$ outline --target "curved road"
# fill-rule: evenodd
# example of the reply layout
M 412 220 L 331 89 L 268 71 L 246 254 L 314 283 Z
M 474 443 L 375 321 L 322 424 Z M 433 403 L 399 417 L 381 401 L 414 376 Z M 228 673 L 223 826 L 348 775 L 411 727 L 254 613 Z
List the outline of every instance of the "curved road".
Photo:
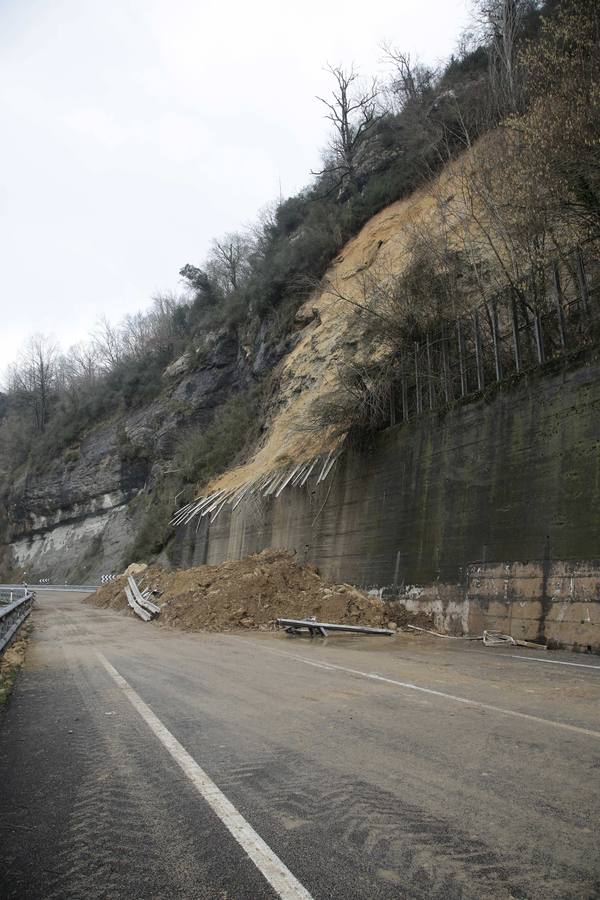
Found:
M 126 615 L 85 606 L 75 593 L 38 594 L 28 659 L 0 725 L 0 895 L 4 898 L 111 898 L 226 898 L 240 900 L 316 898 L 588 898 L 600 896 L 600 863 L 597 840 L 600 793 L 600 658 L 485 649 L 479 644 L 399 636 L 393 639 L 338 637 L 323 641 L 268 635 L 193 635 L 142 623 Z

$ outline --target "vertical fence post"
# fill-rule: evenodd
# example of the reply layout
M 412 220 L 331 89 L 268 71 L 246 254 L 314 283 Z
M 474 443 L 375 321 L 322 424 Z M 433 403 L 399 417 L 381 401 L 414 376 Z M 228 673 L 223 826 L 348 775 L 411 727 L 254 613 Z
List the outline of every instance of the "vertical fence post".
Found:
M 545 360 L 544 340 L 542 326 L 541 317 L 538 309 L 536 309 L 534 316 L 534 331 L 537 354 L 539 364 L 543 364 Z
M 401 382 L 402 404 L 402 414 L 404 422 L 408 421 L 409 416 L 407 384 L 404 369 L 404 365 L 403 368 Z
M 510 301 L 511 311 L 511 321 L 513 345 L 513 350 L 515 362 L 515 368 L 517 373 L 520 373 L 522 368 L 522 361 L 520 345 L 518 316 L 516 302 L 513 294 L 511 293 Z
M 478 390 L 481 391 L 484 387 L 484 376 L 482 352 L 481 337 L 478 311 L 474 310 L 473 317 L 474 339 L 476 360 L 477 382 Z
M 459 363 L 461 390 L 461 396 L 463 397 L 467 394 L 466 374 L 465 369 L 464 352 L 463 339 L 461 327 L 461 321 L 459 317 L 456 321 L 457 341 L 458 345 Z
M 581 248 L 578 248 L 576 252 L 576 259 L 577 273 L 581 298 L 586 315 L 589 311 L 589 292 L 583 256 Z
M 415 376 L 416 402 L 416 410 L 419 415 L 422 411 L 422 403 L 421 388 L 419 370 L 419 343 L 415 341 L 414 346 Z
M 394 386 L 392 384 L 390 387 L 389 402 L 389 410 L 390 426 L 394 426 L 396 423 L 396 406 Z
M 442 376 L 444 395 L 446 404 L 448 404 L 450 399 L 450 395 L 448 373 L 447 346 L 446 343 L 446 332 L 445 325 L 443 325 L 441 335 L 442 359 Z
M 491 315 L 492 335 L 494 356 L 496 377 L 497 382 L 502 380 L 502 363 L 500 353 L 498 330 L 498 323 L 496 299 L 495 298 L 490 302 L 491 310 Z
M 557 261 L 555 260 L 552 265 L 553 287 L 554 297 L 556 306 L 558 326 L 561 350 L 564 352 L 566 348 L 565 320 L 562 298 L 562 289 L 560 279 L 560 275 Z
M 434 395 L 432 371 L 431 360 L 430 333 L 428 332 L 426 336 L 426 345 L 427 367 L 428 386 L 429 402 L 429 407 L 432 411 L 434 407 Z

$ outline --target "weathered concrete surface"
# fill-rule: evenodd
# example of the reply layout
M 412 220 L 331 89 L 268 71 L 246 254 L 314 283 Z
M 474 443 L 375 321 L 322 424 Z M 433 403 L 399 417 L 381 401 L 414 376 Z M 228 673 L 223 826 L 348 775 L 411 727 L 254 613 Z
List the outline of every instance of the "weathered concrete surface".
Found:
M 472 631 L 495 630 L 510 634 L 516 638 L 566 645 L 579 650 L 600 652 L 600 563 L 596 561 L 591 563 L 551 562 L 542 560 L 538 562 L 473 566 L 469 571 L 465 600 L 469 611 L 469 623 Z
M 178 535 L 172 560 L 179 564 L 215 563 L 271 547 L 295 549 L 301 561 L 313 561 L 331 579 L 404 593 L 408 585 L 434 585 L 435 599 L 449 629 L 458 631 L 470 614 L 463 607 L 468 566 L 476 562 L 511 560 L 571 561 L 592 560 L 600 556 L 600 364 L 590 359 L 586 365 L 537 374 L 456 409 L 386 430 L 366 450 L 349 450 L 338 462 L 333 476 L 318 486 L 313 479 L 303 487 L 287 488 L 278 499 L 253 497 L 232 512 L 225 507 L 212 526 L 194 521 Z M 528 615 L 536 622 L 549 602 L 539 584 L 539 610 L 530 609 Z M 580 611 L 558 613 L 552 635 L 560 639 L 561 625 Z

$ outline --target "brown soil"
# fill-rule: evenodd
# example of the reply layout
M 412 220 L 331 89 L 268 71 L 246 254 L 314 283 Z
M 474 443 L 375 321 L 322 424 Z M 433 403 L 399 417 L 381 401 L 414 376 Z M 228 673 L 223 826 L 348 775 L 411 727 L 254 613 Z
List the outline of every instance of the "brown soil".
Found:
M 32 626 L 28 620 L 19 630 L 15 637 L 6 650 L 0 657 L 0 711 L 10 694 L 16 677 L 25 660 L 25 655 Z
M 291 552 L 269 549 L 238 561 L 229 561 L 216 566 L 203 566 L 185 570 L 166 570 L 157 565 L 149 567 L 137 580 L 140 589 L 151 588 L 161 592 L 157 603 L 162 604 L 159 623 L 190 631 L 225 631 L 238 628 L 255 628 L 266 630 L 275 627 L 275 619 L 279 617 L 303 618 L 313 616 L 322 621 L 385 627 L 392 616 L 384 603 L 347 584 L 331 584 L 322 579 L 314 567 L 297 565 Z M 98 607 L 117 609 L 128 608 L 124 590 L 126 576 L 120 576 L 117 580 L 103 586 L 84 601 Z
M 278 384 L 267 419 L 267 429 L 253 457 L 244 465 L 228 470 L 202 489 L 202 493 L 238 487 L 293 460 L 296 464 L 338 447 L 339 441 L 331 429 L 315 426 L 314 402 L 330 396 L 338 389 L 338 366 L 351 362 L 362 364 L 378 351 L 365 332 L 365 319 L 352 304 L 341 301 L 331 290 L 331 284 L 345 297 L 359 303 L 364 301 L 365 275 L 384 283 L 404 271 L 411 258 L 409 248 L 416 235 L 423 231 L 438 236 L 442 220 L 438 204 L 442 197 L 446 216 L 456 222 L 460 217 L 472 221 L 472 211 L 465 206 L 464 193 L 461 189 L 463 167 L 470 165 L 475 152 L 485 153 L 487 145 L 495 140 L 493 132 L 480 139 L 477 151 L 472 149 L 450 164 L 429 184 L 386 207 L 367 222 L 356 236 L 352 237 L 332 262 L 320 287 L 310 295 L 297 316 L 311 320 L 312 309 L 317 309 L 320 315 L 301 330 L 298 342 L 281 362 Z

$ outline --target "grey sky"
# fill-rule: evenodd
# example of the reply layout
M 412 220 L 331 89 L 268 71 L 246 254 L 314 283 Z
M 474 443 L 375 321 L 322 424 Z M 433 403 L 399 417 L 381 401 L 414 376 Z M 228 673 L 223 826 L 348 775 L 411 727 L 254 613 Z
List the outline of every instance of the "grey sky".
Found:
M 0 236 L 2 327 L 0 334 L 0 370 L 13 358 L 19 345 L 34 331 L 53 335 L 64 348 L 86 336 L 102 313 L 114 320 L 145 306 L 153 292 L 178 288 L 178 269 L 186 262 L 201 263 L 211 238 L 245 225 L 280 191 L 289 196 L 307 183 L 327 137 L 327 124 L 315 96 L 328 91 L 325 63 L 354 63 L 366 75 L 382 71 L 380 43 L 386 39 L 430 62 L 448 56 L 467 20 L 466 0 L 345 0 L 309 0 L 287 5 L 270 0 L 205 2 L 189 0 L 0 0 L 0 117 L 3 133 L 0 155 Z

